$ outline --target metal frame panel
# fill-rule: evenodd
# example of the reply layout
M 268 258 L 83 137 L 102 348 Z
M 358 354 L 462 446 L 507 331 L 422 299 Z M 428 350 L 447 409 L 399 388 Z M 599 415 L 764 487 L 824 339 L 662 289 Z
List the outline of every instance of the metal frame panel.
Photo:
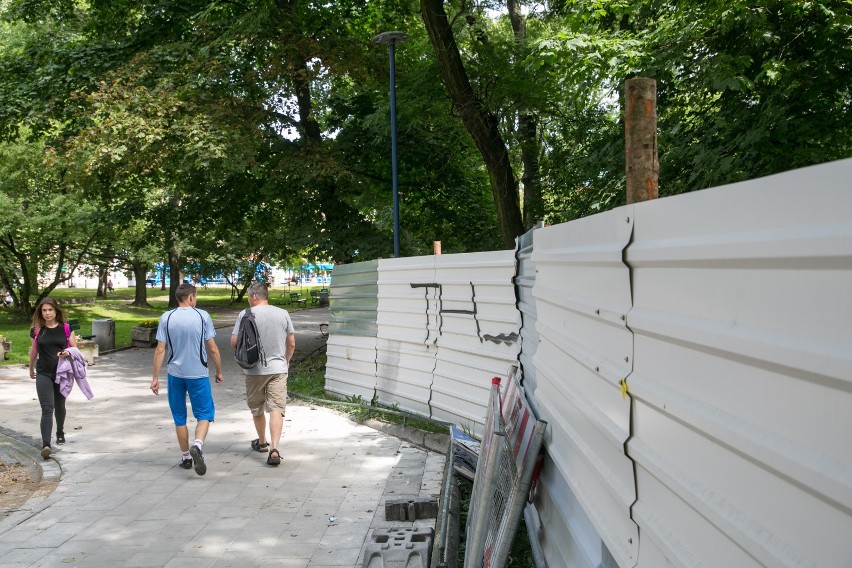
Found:
M 377 332 L 376 322 L 378 305 L 378 261 L 369 261 L 355 264 L 338 265 L 335 270 L 330 301 L 329 333 L 336 335 L 346 334 L 364 336 L 375 336 Z

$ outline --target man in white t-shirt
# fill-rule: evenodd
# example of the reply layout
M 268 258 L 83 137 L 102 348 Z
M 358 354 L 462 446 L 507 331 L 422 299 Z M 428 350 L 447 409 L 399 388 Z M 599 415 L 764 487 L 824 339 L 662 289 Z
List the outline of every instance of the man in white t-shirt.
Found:
M 247 405 L 251 411 L 258 438 L 251 442 L 251 449 L 264 453 L 268 452 L 267 465 L 278 466 L 282 460 L 279 447 L 286 407 L 288 368 L 295 349 L 295 330 L 288 311 L 268 304 L 268 289 L 264 283 L 254 283 L 247 289 L 248 301 L 256 321 L 260 341 L 265 357 L 250 369 L 244 369 L 246 389 Z M 245 309 L 239 314 L 231 336 L 231 346 L 236 347 L 239 328 L 245 313 Z M 267 442 L 266 429 L 267 420 L 264 409 L 269 412 L 269 439 Z

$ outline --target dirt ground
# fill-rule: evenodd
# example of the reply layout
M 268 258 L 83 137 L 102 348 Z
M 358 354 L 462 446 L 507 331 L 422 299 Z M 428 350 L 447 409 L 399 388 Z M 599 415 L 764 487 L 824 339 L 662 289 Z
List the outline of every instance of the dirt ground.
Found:
M 29 498 L 38 492 L 48 494 L 56 488 L 56 482 L 37 482 L 32 479 L 29 468 L 20 464 L 10 464 L 0 461 L 0 517 L 5 516 L 15 511 Z

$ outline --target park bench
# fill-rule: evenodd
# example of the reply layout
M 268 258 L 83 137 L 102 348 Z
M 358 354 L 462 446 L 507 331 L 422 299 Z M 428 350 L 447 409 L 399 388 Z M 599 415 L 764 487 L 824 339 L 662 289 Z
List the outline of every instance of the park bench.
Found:
M 301 298 L 300 294 L 292 291 L 289 295 L 289 304 L 297 304 L 301 307 L 305 307 L 307 302 L 307 298 Z
M 77 319 L 69 319 L 67 323 L 68 323 L 70 328 L 73 333 L 80 329 L 80 325 Z M 76 334 L 81 338 L 87 340 L 92 340 L 97 336 L 93 335 L 86 335 Z

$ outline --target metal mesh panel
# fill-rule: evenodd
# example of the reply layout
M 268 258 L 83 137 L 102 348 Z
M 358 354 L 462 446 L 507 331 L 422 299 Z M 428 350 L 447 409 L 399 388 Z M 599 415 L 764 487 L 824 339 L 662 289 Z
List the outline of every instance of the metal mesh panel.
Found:
M 465 560 L 465 568 L 485 568 L 505 566 L 526 500 L 547 422 L 539 421 L 527 402 L 525 394 L 513 374 L 507 382 L 504 396 L 500 397 L 499 386 L 493 386 L 485 434 L 482 445 L 485 462 L 480 458 L 475 478 L 468 523 L 467 550 Z

